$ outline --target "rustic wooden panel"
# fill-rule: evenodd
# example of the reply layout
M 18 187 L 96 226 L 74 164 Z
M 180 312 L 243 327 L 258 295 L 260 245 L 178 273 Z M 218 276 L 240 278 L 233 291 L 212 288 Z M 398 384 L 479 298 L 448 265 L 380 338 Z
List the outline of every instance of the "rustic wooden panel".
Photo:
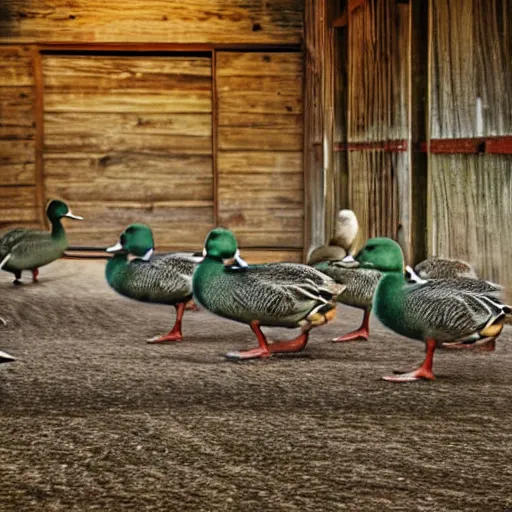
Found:
M 230 151 L 221 151 L 218 156 L 218 164 L 223 174 L 227 175 L 232 173 L 239 174 L 246 173 L 251 174 L 268 173 L 272 174 L 276 173 L 282 179 L 281 175 L 286 173 L 297 174 L 301 171 L 303 158 L 301 152 L 253 151 L 240 152 Z
M 509 292 L 508 299 L 512 301 L 512 247 L 509 240 L 512 235 L 512 204 L 510 200 L 512 192 L 512 161 L 509 156 L 493 155 L 480 156 L 474 155 L 432 155 L 431 175 L 432 185 L 432 228 L 429 234 L 429 248 L 432 254 L 441 256 L 461 258 L 474 264 L 478 274 L 483 277 L 503 284 Z
M 29 47 L 17 46 L 0 46 L 0 86 L 14 87 L 33 86 L 33 80 L 32 65 Z
M 186 203 L 182 201 L 154 203 L 150 202 L 124 202 L 87 203 L 77 202 L 73 203 L 73 211 L 85 218 L 84 222 L 69 222 L 66 226 L 71 245 L 86 245 L 107 246 L 115 243 L 123 229 L 132 223 L 141 222 L 150 225 L 153 231 L 156 247 L 160 250 L 176 250 L 180 249 L 197 251 L 201 251 L 206 235 L 213 226 L 213 207 L 211 202 L 194 202 Z
M 0 221 L 3 223 L 12 223 L 35 222 L 37 219 L 36 196 L 35 186 L 4 187 L 0 186 Z
M 242 116 L 238 113 L 222 113 L 219 120 L 218 135 L 219 139 L 219 149 L 223 150 L 246 149 L 254 149 L 256 139 L 259 149 L 268 150 L 301 151 L 303 143 L 303 136 L 302 115 L 274 115 L 249 113 Z
M 87 218 L 86 222 L 70 225 L 70 241 L 76 245 L 110 245 L 129 222 L 146 222 L 153 228 L 158 246 L 164 250 L 176 248 L 196 250 L 201 247 L 207 233 L 213 226 L 212 119 L 211 62 L 209 58 L 172 56 L 155 57 L 141 56 L 113 57 L 109 56 L 79 57 L 49 56 L 44 58 L 45 88 L 45 184 L 47 197 L 60 197 L 73 205 L 73 210 Z
M 409 107 L 408 103 L 409 75 L 409 63 L 408 58 L 410 45 L 409 24 L 409 4 L 378 0 L 370 0 L 359 5 L 349 13 L 348 124 L 348 142 L 368 142 L 409 138 Z M 367 236 L 386 236 L 395 237 L 400 220 L 409 235 L 410 201 L 409 155 L 374 151 L 364 151 L 349 153 L 349 205 L 358 214 L 362 232 Z
M 432 85 L 431 138 L 448 138 L 511 134 L 512 130 L 512 36 L 510 28 L 512 21 L 512 0 L 452 0 L 448 3 L 444 0 L 434 0 L 433 4 L 432 53 Z
M 223 52 L 218 54 L 217 69 L 219 130 L 218 135 L 219 152 L 217 157 L 219 222 L 234 231 L 242 245 L 249 247 L 301 248 L 303 244 L 304 208 L 304 182 L 301 152 L 303 139 L 302 116 L 302 74 L 299 54 L 293 53 L 249 53 Z
M 133 0 L 129 2 L 118 0 L 105 1 L 98 0 L 9 0 L 2 9 L 2 16 L 0 20 L 0 42 L 25 41 L 127 42 L 224 43 L 300 43 L 303 19 L 303 0 L 244 0 L 198 0 L 186 2 L 179 0 Z
M 114 152 L 105 154 L 101 153 L 89 153 L 85 156 L 78 152 L 70 155 L 66 154 L 54 153 L 45 158 L 45 177 L 55 180 L 65 180 L 69 182 L 94 181 L 102 179 L 113 180 L 147 180 L 146 170 L 150 168 L 151 178 L 154 182 L 166 181 L 172 175 L 186 176 L 191 173 L 194 177 L 212 178 L 212 159 L 211 155 L 198 156 L 194 155 L 159 155 L 129 152 Z

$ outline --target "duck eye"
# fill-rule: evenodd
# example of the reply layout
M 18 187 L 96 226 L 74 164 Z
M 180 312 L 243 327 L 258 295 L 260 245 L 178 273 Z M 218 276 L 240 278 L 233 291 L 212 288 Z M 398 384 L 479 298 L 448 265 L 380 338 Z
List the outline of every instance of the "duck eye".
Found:
M 368 248 L 367 246 L 367 251 L 373 251 L 375 248 L 375 246 L 369 246 Z
M 120 238 L 120 242 L 122 246 L 123 245 L 124 246 L 126 241 L 126 237 L 123 233 Z

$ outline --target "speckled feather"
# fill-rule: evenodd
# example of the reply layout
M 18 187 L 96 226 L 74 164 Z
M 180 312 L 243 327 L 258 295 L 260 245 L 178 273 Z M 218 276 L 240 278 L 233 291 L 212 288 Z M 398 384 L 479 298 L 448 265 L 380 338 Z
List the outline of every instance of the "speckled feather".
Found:
M 343 304 L 362 309 L 370 309 L 372 306 L 373 297 L 381 275 L 380 271 L 368 269 L 346 268 L 339 264 L 326 264 L 317 268 L 340 284 L 346 285 L 345 290 L 338 296 L 337 301 Z
M 491 283 L 469 279 L 462 280 L 458 279 L 434 280 L 423 283 L 406 285 L 400 289 L 392 284 L 394 279 L 399 284 L 402 276 L 385 275 L 378 286 L 374 302 L 374 311 L 384 325 L 405 336 L 420 340 L 431 337 L 441 342 L 462 340 L 477 333 L 485 327 L 498 319 L 508 307 L 502 303 L 499 297 L 500 287 Z
M 477 274 L 471 265 L 461 260 L 444 258 L 431 257 L 419 263 L 415 266 L 414 270 L 422 279 L 439 279 L 462 278 L 468 278 L 477 279 Z
M 36 268 L 47 264 L 59 258 L 64 252 L 68 245 L 67 238 L 63 229 L 57 237 L 52 237 L 51 233 L 35 230 L 14 229 L 7 232 L 0 240 L 0 261 L 4 259 L 8 254 L 12 254 L 10 260 L 4 265 L 3 269 L 8 271 L 30 269 Z
M 332 279 L 311 267 L 298 264 L 287 263 L 255 265 L 240 269 L 227 268 L 220 262 L 210 260 L 203 263 L 198 267 L 194 275 L 194 296 L 198 301 L 215 314 L 245 323 L 257 320 L 263 325 L 289 327 L 296 327 L 314 310 L 320 306 L 325 306 L 327 310 L 334 308 L 336 295 L 342 290 L 342 286 L 336 284 Z
M 107 280 L 112 288 L 122 295 L 141 301 L 172 305 L 181 302 L 187 302 L 192 296 L 192 275 L 197 262 L 190 253 L 174 253 L 154 256 L 149 262 L 138 258 L 129 262 L 119 261 L 125 257 L 117 254 L 107 265 Z

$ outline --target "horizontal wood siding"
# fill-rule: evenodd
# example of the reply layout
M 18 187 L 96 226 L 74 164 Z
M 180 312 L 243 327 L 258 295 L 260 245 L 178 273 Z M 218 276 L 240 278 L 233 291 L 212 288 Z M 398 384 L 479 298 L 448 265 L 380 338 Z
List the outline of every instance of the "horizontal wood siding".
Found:
M 298 53 L 253 53 L 219 52 L 217 58 L 218 112 L 218 207 L 220 224 L 233 230 L 236 234 L 242 248 L 267 248 L 286 249 L 284 255 L 300 259 L 300 253 L 303 246 L 304 217 L 303 138 L 302 115 L 302 55 Z
M 199 250 L 209 229 L 213 226 L 212 101 L 211 59 L 207 57 L 181 56 L 48 56 L 43 59 L 45 92 L 44 117 L 45 136 L 44 155 L 45 186 L 47 198 L 57 197 L 69 202 L 75 212 L 85 217 L 85 222 L 70 224 L 68 230 L 72 245 L 111 245 L 125 226 L 133 222 L 145 222 L 153 228 L 157 245 L 160 250 L 181 249 Z
M 453 139 L 471 137 L 489 137 L 512 134 L 512 0 L 450 0 L 449 6 L 445 0 L 432 0 L 432 65 L 430 138 Z M 429 159 L 429 174 L 430 184 L 429 205 L 430 211 L 429 250 L 432 254 L 463 258 L 473 263 L 484 278 L 495 280 L 512 290 L 512 254 L 508 241 L 512 236 L 511 206 L 512 178 L 512 158 L 508 155 L 431 155 Z
M 16 226 L 37 226 L 37 208 L 35 164 L 35 128 L 34 105 L 34 83 L 31 52 L 29 48 L 18 46 L 0 47 L 0 231 Z
M 94 42 L 149 43 L 163 42 L 186 43 L 257 43 L 262 44 L 285 43 L 300 43 L 303 20 L 303 0 L 197 0 L 192 1 L 174 0 L 131 0 L 127 2 L 119 0 L 74 0 L 8 0 L 2 4 L 0 23 L 0 42 L 59 42 L 66 41 L 86 43 Z

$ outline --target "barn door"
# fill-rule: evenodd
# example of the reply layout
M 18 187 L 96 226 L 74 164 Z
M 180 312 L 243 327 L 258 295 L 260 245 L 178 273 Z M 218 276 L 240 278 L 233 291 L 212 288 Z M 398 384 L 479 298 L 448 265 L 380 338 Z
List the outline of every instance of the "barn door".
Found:
M 302 54 L 298 52 L 217 52 L 216 68 L 218 123 L 218 215 L 220 224 L 234 231 L 245 254 L 254 261 L 301 260 L 304 240 L 304 204 L 302 96 Z
M 82 223 L 67 224 L 71 245 L 111 245 L 124 227 L 133 222 L 145 222 L 153 228 L 157 249 L 183 249 L 200 250 L 209 229 L 214 225 L 213 206 L 212 125 L 212 79 L 210 55 L 99 55 L 45 55 L 43 61 L 44 83 L 44 169 L 46 198 L 58 197 L 68 202 L 74 211 L 87 219 Z
M 409 136 L 408 96 L 409 84 L 409 4 L 385 0 L 350 0 L 348 11 L 348 90 L 347 143 L 340 145 L 341 151 L 348 151 L 348 199 L 350 206 L 357 214 L 365 236 L 395 236 L 398 223 L 408 226 L 409 207 L 409 157 L 407 140 Z

